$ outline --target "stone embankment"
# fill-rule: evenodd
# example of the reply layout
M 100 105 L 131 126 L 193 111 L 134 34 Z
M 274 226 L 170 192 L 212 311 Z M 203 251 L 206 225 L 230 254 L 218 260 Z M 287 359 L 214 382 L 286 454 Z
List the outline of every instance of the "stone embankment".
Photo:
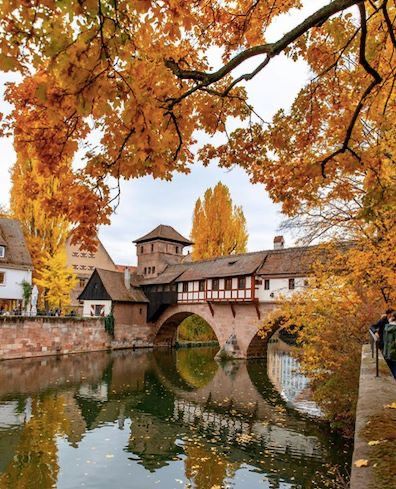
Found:
M 151 326 L 133 325 L 115 325 L 114 338 L 104 330 L 104 319 L 98 318 L 36 317 L 32 318 L 20 317 L 8 317 L 2 316 L 0 320 L 0 360 L 43 356 L 96 351 L 125 348 L 144 347 L 149 347 L 153 345 L 153 334 Z
M 362 351 L 359 392 L 356 414 L 355 433 L 350 489 L 389 489 L 396 486 L 391 481 L 395 473 L 396 455 L 392 447 L 395 442 L 395 426 L 394 421 L 396 409 L 393 408 L 393 403 L 396 403 L 396 382 L 380 352 L 379 355 L 379 377 L 376 376 L 375 360 L 372 356 L 370 346 L 364 345 Z M 386 463 L 390 464 L 387 468 Z

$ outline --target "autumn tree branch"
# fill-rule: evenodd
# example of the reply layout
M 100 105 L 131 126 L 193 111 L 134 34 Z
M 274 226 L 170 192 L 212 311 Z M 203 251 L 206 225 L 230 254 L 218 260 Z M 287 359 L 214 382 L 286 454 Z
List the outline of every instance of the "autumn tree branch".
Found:
M 165 64 L 180 80 L 189 80 L 199 82 L 194 88 L 197 90 L 204 86 L 208 86 L 219 81 L 232 72 L 237 67 L 245 61 L 256 56 L 265 54 L 270 59 L 278 55 L 282 52 L 291 44 L 312 28 L 316 26 L 321 25 L 332 16 L 354 5 L 361 3 L 364 0 L 333 0 L 331 3 L 321 8 L 313 14 L 308 17 L 301 23 L 276 42 L 254 46 L 243 51 L 234 57 L 220 69 L 212 73 L 193 70 L 183 70 L 176 61 L 172 59 L 165 60 Z M 266 66 L 269 62 L 264 62 L 259 66 L 260 70 Z
M 366 72 L 371 75 L 373 79 L 366 89 L 363 93 L 354 111 L 346 132 L 346 134 L 342 146 L 322 160 L 321 165 L 322 174 L 323 178 L 326 178 L 325 170 L 327 163 L 335 157 L 348 151 L 361 163 L 361 159 L 359 156 L 349 145 L 355 125 L 363 107 L 365 101 L 375 87 L 382 82 L 382 77 L 378 72 L 368 61 L 366 55 L 367 29 L 366 9 L 365 8 L 364 2 L 360 2 L 359 7 L 361 27 L 361 31 L 359 53 L 359 62 Z

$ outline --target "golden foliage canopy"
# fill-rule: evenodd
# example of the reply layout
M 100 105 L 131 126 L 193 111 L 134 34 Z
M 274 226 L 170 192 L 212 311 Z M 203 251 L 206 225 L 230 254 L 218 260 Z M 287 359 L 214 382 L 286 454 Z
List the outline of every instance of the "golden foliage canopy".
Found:
M 394 22 L 396 6 L 388 0 L 331 0 L 273 43 L 267 41 L 267 32 L 281 15 L 302 8 L 302 0 L 237 0 L 231 4 L 218 0 L 181 1 L 77 0 L 62 2 L 54 0 L 0 1 L 0 69 L 21 72 L 25 77 L 20 87 L 9 87 L 8 98 L 17 105 L 8 123 L 22 144 L 29 143 L 30 158 L 37 159 L 39 171 L 65 178 L 69 191 L 57 196 L 56 209 L 77 224 L 76 235 L 91 235 L 94 226 L 108 219 L 110 197 L 106 176 L 132 178 L 144 175 L 170 179 L 173 171 L 188 172 L 196 130 L 227 136 L 227 143 L 203 147 L 199 157 L 206 163 L 216 157 L 225 168 L 237 163 L 246 169 L 254 182 L 263 182 L 274 200 L 282 203 L 284 211 L 292 216 L 301 205 L 318 206 L 324 194 L 335 199 L 355 194 L 349 178 L 359 178 L 368 189 L 385 163 L 393 163 L 395 101 Z M 243 84 L 261 73 L 281 52 L 293 60 L 305 60 L 312 74 L 288 111 L 279 110 L 269 123 L 264 122 L 250 105 Z M 208 51 L 219 47 L 222 55 L 222 66 L 212 66 Z M 78 147 L 85 150 L 78 169 L 72 169 L 70 162 Z M 238 128 L 228 135 L 226 124 L 231 116 L 239 121 Z M 93 132 L 95 144 L 86 147 L 82 144 Z M 252 71 L 243 71 L 247 60 L 255 66 Z
M 194 243 L 192 254 L 194 260 L 205 259 L 214 257 L 246 252 L 246 248 L 248 237 L 246 226 L 246 221 L 241 207 L 233 205 L 228 187 L 219 182 L 213 189 L 207 189 L 202 203 L 200 198 L 197 200 L 194 211 L 191 238 Z

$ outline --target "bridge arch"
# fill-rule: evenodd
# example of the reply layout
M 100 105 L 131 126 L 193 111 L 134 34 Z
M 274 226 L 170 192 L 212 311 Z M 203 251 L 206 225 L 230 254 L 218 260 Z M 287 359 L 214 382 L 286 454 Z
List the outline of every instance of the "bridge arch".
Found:
M 258 332 L 266 315 L 273 309 L 274 305 L 254 303 L 236 304 L 214 303 L 202 303 L 176 304 L 168 307 L 157 319 L 154 325 L 154 346 L 164 346 L 171 347 L 175 345 L 177 328 L 183 320 L 194 314 L 198 315 L 208 323 L 216 336 L 220 346 L 219 357 L 241 359 L 251 357 L 264 357 L 267 339 L 262 340 Z
M 186 309 L 176 308 L 170 308 L 157 320 L 156 329 L 156 333 L 154 339 L 154 346 L 164 346 L 171 347 L 175 346 L 177 338 L 177 330 L 180 324 L 187 318 L 193 315 L 196 315 L 200 317 L 209 325 L 220 344 L 222 339 L 221 334 L 216 326 L 214 319 L 205 309 L 193 305 L 192 307 L 186 307 Z

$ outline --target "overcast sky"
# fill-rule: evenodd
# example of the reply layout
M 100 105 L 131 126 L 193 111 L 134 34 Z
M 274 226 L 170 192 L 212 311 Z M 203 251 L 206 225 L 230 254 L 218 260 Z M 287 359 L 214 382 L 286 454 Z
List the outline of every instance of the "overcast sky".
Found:
M 135 264 L 135 248 L 131 242 L 160 224 L 171 225 L 188 238 L 190 233 L 193 209 L 196 199 L 203 194 L 208 187 L 213 187 L 220 180 L 229 187 L 234 203 L 242 206 L 246 218 L 249 235 L 248 247 L 249 251 L 271 248 L 274 235 L 283 219 L 279 207 L 271 202 L 263 186 L 259 185 L 252 185 L 244 171 L 237 167 L 230 171 L 223 170 L 213 163 L 205 169 L 199 164 L 193 165 L 189 175 L 176 174 L 170 183 L 146 177 L 122 183 L 121 203 L 112 218 L 110 226 L 101 226 L 99 236 L 112 257 L 117 263 L 128 264 Z M 307 67 L 301 62 L 295 63 L 281 55 L 271 61 L 270 65 L 247 85 L 250 101 L 261 116 L 268 121 L 279 108 L 288 108 L 299 90 L 310 76 Z M 9 170 L 15 160 L 15 153 L 10 139 L 0 138 L 0 204 L 8 206 L 10 185 Z M 269 41 L 276 40 L 286 31 L 297 24 L 304 17 L 328 2 L 324 0 L 306 0 L 304 11 L 283 16 L 271 30 L 268 37 Z M 4 83 L 17 78 L 0 73 L 0 112 L 7 112 L 11 109 L 3 100 Z M 257 65 L 251 61 L 244 64 L 244 72 Z M 294 244 L 291 236 L 286 236 L 286 245 Z M 205 138 L 198 136 L 198 141 L 202 144 Z

